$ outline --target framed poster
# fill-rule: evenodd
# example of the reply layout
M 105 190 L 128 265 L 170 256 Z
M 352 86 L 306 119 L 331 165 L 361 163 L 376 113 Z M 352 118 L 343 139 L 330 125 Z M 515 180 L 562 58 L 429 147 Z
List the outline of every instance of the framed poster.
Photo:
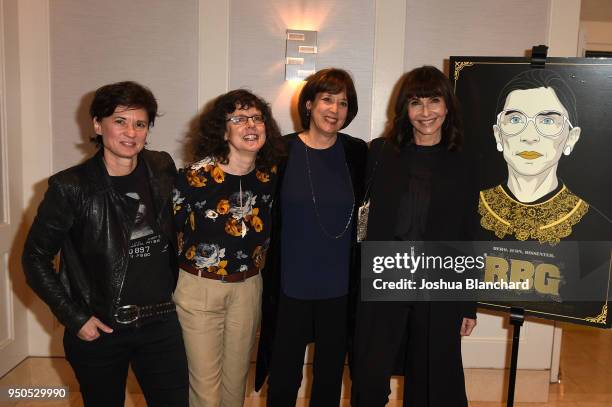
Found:
M 462 105 L 466 138 L 465 149 L 478 164 L 480 180 L 479 214 L 480 224 L 478 240 L 494 242 L 499 251 L 504 252 L 504 242 L 525 242 L 530 244 L 529 256 L 516 249 L 505 253 L 510 273 L 522 271 L 513 269 L 512 262 L 528 261 L 536 268 L 540 263 L 555 263 L 555 251 L 564 250 L 569 242 L 577 249 L 571 260 L 575 266 L 567 267 L 567 259 L 557 266 L 566 274 L 559 276 L 561 289 L 556 296 L 543 296 L 543 301 L 529 302 L 482 302 L 483 306 L 495 308 L 521 307 L 529 314 L 544 318 L 560 320 L 600 327 L 610 327 L 612 323 L 609 304 L 611 298 L 612 256 L 612 59 L 568 58 L 547 58 L 544 65 L 534 66 L 529 58 L 489 57 L 450 57 L 450 74 L 456 94 Z M 578 297 L 566 294 L 576 290 L 588 294 Z M 533 250 L 534 241 L 540 250 Z

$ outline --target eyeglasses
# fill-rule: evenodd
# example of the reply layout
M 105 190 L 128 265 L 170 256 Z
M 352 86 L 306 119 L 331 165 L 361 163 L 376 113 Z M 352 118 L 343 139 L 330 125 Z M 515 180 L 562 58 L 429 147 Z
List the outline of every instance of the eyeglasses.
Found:
M 539 112 L 534 116 L 528 116 L 522 111 L 514 109 L 504 110 L 497 115 L 497 124 L 504 133 L 508 135 L 516 135 L 524 131 L 530 122 L 533 122 L 535 127 L 539 134 L 549 137 L 553 137 L 562 133 L 565 128 L 566 121 L 571 130 L 573 127 L 567 116 L 560 112 L 551 110 Z
M 265 119 L 263 115 L 255 115 L 251 116 L 233 116 L 227 119 L 226 121 L 230 121 L 235 125 L 239 125 L 243 126 L 247 124 L 249 119 L 251 119 L 255 125 L 263 124 L 265 123 Z

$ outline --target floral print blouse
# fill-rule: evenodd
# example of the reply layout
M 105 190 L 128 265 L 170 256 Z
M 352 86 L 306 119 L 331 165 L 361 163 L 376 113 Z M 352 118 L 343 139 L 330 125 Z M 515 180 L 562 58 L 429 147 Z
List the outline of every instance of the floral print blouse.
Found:
M 245 272 L 253 267 L 261 269 L 265 262 L 265 256 L 270 240 L 270 225 L 274 186 L 277 178 L 277 170 L 275 166 L 268 170 L 256 169 L 245 175 L 239 176 L 225 173 L 213 158 L 209 157 L 180 170 L 173 193 L 173 203 L 175 220 L 179 234 L 179 265 L 184 267 L 222 275 Z

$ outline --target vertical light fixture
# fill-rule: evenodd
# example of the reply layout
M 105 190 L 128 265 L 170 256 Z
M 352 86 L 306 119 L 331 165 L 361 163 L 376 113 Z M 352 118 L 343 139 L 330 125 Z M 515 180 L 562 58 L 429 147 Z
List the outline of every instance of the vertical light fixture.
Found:
M 317 39 L 317 31 L 297 30 L 288 29 L 286 32 L 286 43 L 285 80 L 303 80 L 308 76 L 314 73 L 316 69 Z

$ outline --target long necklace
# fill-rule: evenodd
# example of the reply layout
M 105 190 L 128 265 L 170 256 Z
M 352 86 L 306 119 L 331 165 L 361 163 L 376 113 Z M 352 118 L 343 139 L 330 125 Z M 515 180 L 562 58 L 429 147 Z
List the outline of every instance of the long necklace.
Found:
M 328 231 L 323 224 L 321 218 L 317 205 L 313 182 L 312 177 L 308 151 L 308 146 L 304 143 L 305 148 L 307 171 L 315 214 L 319 225 L 324 234 L 329 237 L 334 239 L 338 239 L 342 237 L 347 231 L 351 223 L 355 206 L 355 200 L 353 188 L 349 169 L 346 160 L 344 160 L 346 171 L 348 176 L 349 184 L 351 188 L 352 204 L 349 214 L 348 220 L 344 228 L 340 234 L 334 235 Z
M 240 207 L 241 227 L 241 237 L 243 238 L 245 237 L 247 232 L 247 228 L 244 221 L 244 212 L 243 199 L 242 182 L 242 178 L 240 175 L 239 182 L 239 195 Z

